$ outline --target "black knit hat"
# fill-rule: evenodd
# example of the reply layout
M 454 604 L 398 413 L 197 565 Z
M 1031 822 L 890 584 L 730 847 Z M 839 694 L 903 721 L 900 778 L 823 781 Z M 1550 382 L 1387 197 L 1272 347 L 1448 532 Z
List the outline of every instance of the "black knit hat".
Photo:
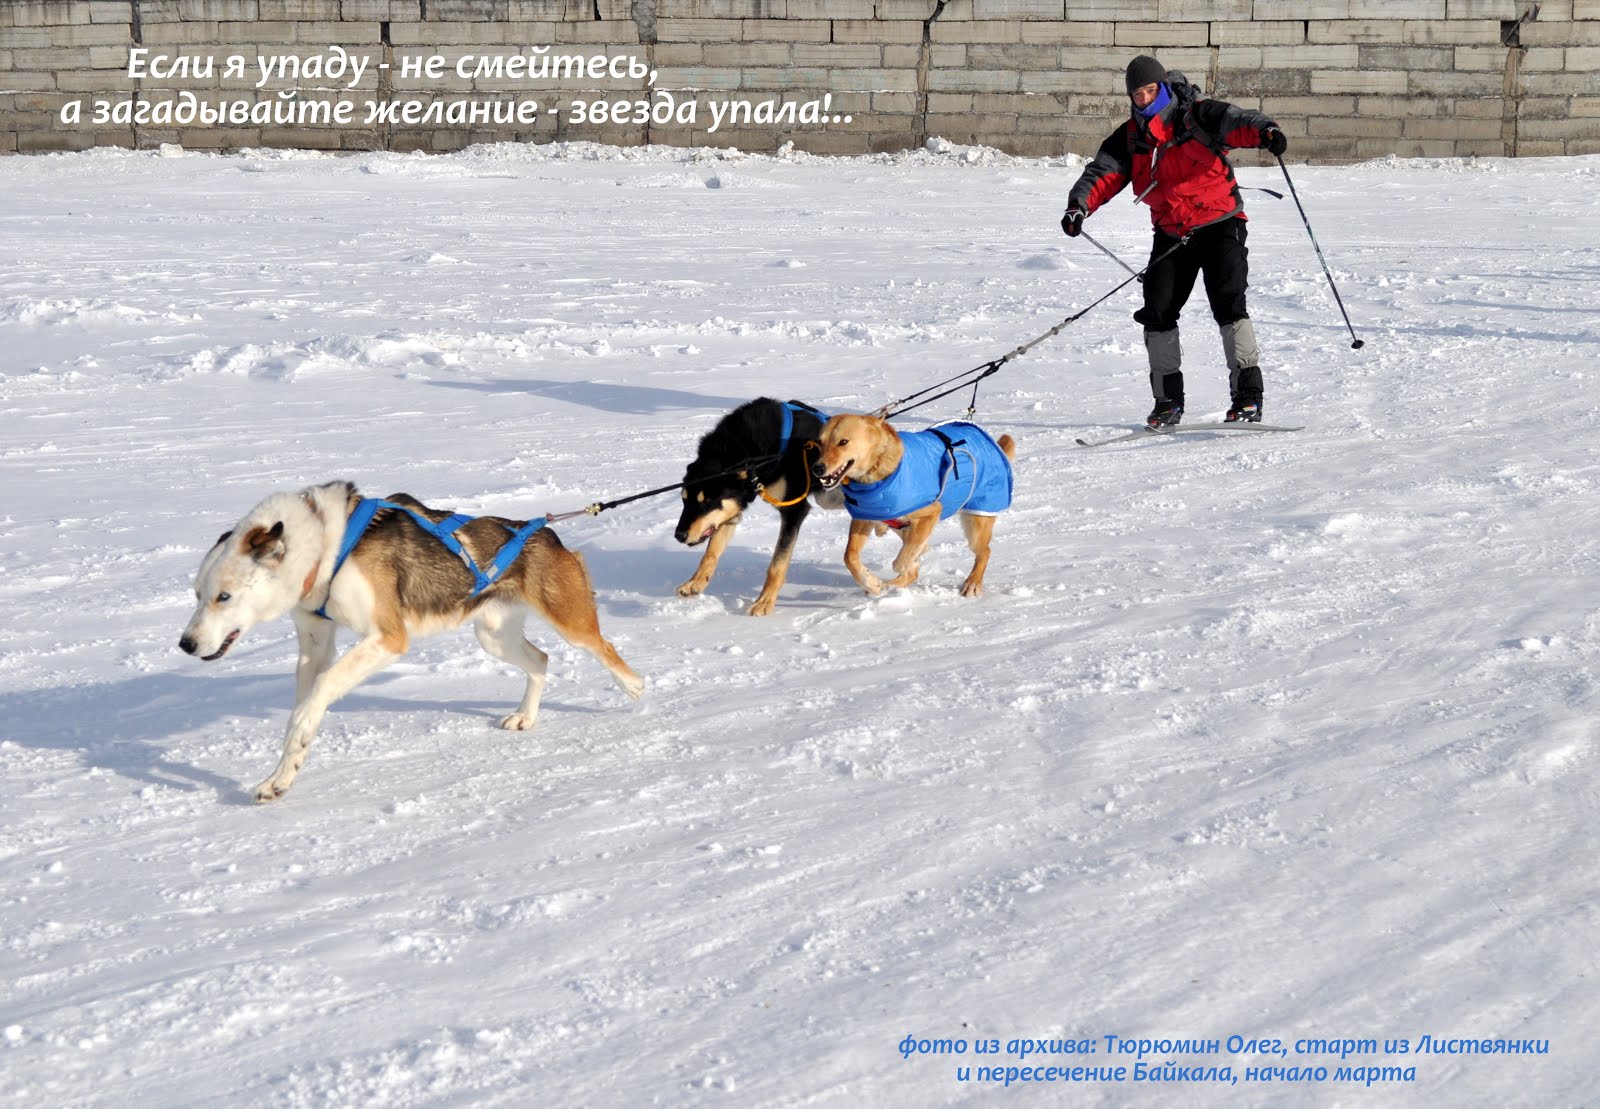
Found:
M 1146 55 L 1139 55 L 1130 62 L 1126 71 L 1126 81 L 1127 91 L 1130 96 L 1135 90 L 1148 85 L 1165 82 L 1167 78 L 1167 70 L 1156 58 Z

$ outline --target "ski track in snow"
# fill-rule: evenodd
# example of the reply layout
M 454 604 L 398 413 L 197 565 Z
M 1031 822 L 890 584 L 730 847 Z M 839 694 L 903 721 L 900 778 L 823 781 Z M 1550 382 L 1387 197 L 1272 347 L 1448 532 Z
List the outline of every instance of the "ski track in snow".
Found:
M 1029 341 L 1122 280 L 1113 261 L 1061 238 L 1054 222 L 1080 164 L 953 147 L 860 160 L 574 145 L 478 147 L 450 157 L 95 153 L 0 160 L 0 382 L 4 629 L 0 629 L 0 1093 L 8 1103 L 62 1105 L 999 1105 L 1053 1095 L 956 1081 L 955 1065 L 1018 1060 L 900 1056 L 902 1038 L 1093 1038 L 1100 1054 L 1043 1064 L 1129 1065 L 1102 1037 L 1549 1038 L 1549 1055 L 1356 1057 L 1346 1063 L 1416 1066 L 1408 1085 L 1071 1086 L 1081 1104 L 1581 1104 L 1596 1071 L 1595 686 L 1600 468 L 1593 459 L 1600 160 L 1395 161 L 1291 171 L 1366 349 L 1354 353 L 1293 205 L 1251 192 L 1252 308 L 1267 356 L 1267 419 L 1309 425 L 1295 436 L 1195 435 L 1085 453 L 1073 443 L 1135 423 L 1148 405 L 1134 293 L 1123 293 L 984 383 L 979 419 L 1019 439 L 1017 503 L 1001 520 L 984 598 L 958 597 L 968 557 L 957 527 L 943 525 L 915 589 L 866 599 L 842 568 L 843 517 L 813 513 L 774 616 L 746 618 L 777 531 L 775 512 L 751 511 L 705 597 L 675 597 L 698 557 L 672 542 L 672 496 L 558 526 L 594 574 L 604 630 L 649 685 L 630 705 L 592 660 L 530 627 L 553 661 L 538 731 L 493 728 L 522 686 L 462 631 L 430 639 L 333 708 L 289 797 L 256 807 L 246 792 L 275 763 L 294 682 L 289 621 L 253 629 L 226 660 L 206 666 L 177 653 L 195 566 L 212 539 L 268 492 L 337 478 L 471 512 L 537 516 L 675 481 L 699 436 L 735 403 L 763 394 L 868 410 Z M 1197 291 L 1184 326 L 1192 419 L 1227 406 L 1219 342 Z M 1096 235 L 1130 262 L 1148 249 L 1146 215 L 1120 198 L 1094 218 Z M 1205 1065 L 1338 1065 L 1338 1058 L 1221 1056 Z M 965 393 L 905 420 L 956 418 Z

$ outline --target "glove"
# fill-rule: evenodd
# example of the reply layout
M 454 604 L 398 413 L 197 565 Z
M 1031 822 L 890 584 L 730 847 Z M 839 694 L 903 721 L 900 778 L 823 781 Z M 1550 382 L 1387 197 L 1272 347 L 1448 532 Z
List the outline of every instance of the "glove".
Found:
M 1287 148 L 1287 140 L 1283 133 L 1275 126 L 1269 126 L 1261 130 L 1260 147 L 1277 156 L 1284 154 Z
M 1064 233 L 1070 237 L 1077 237 L 1081 232 L 1083 222 L 1087 215 L 1082 209 L 1075 207 L 1067 208 L 1061 221 L 1061 227 Z

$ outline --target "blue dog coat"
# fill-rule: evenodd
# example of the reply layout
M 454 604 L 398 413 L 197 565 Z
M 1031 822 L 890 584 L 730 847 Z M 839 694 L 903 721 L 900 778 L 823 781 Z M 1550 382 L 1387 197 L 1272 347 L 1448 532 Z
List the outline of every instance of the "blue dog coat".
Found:
M 905 450 L 900 466 L 885 479 L 872 483 L 849 482 L 843 490 L 849 515 L 858 520 L 893 521 L 939 500 L 942 520 L 960 511 L 992 516 L 1009 507 L 1012 497 L 1013 474 L 1009 459 L 987 432 L 972 423 L 954 422 L 921 431 L 898 433 Z

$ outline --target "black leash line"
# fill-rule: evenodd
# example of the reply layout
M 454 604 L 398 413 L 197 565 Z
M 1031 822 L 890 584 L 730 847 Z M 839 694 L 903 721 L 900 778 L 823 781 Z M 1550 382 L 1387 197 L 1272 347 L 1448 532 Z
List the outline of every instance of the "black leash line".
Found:
M 1025 354 L 1034 347 L 1054 336 L 1134 282 L 1143 279 L 1150 269 L 1183 247 L 1198 231 L 1237 216 L 1242 210 L 1242 206 L 1224 215 L 1190 229 L 1168 249 L 1150 260 L 1142 270 L 1136 272 L 1083 309 L 1061 321 L 1040 336 L 1019 346 L 1000 358 L 940 382 L 881 407 L 874 414 L 887 420 L 972 385 L 974 392 L 968 411 L 969 416 L 975 413 L 978 383 L 999 370 L 1006 363 Z M 925 395 L 954 382 L 960 382 L 932 396 Z
M 1198 231 L 1238 215 L 1242 207 L 1190 229 L 1167 250 L 1151 259 L 1142 270 L 1135 272 L 1120 259 L 1116 259 L 1131 275 L 1091 304 L 1061 321 L 1042 334 L 998 358 L 946 379 L 881 407 L 874 414 L 883 419 L 890 419 L 972 386 L 973 392 L 967 412 L 969 417 L 975 414 L 979 386 L 984 379 L 996 373 L 1007 363 L 1027 353 L 1036 346 L 1059 333 L 1132 283 L 1143 279 L 1150 269 L 1183 247 Z M 582 509 L 545 515 L 548 522 L 556 522 L 583 516 L 596 516 L 607 510 L 682 488 L 687 482 L 681 481 L 612 500 L 592 503 Z M 782 455 L 766 455 L 748 459 L 729 469 L 706 476 L 705 480 L 750 470 L 780 459 Z M 1091 238 L 1090 242 L 1115 259 L 1117 257 Z
M 607 501 L 593 503 L 582 509 L 546 515 L 547 521 L 554 522 L 585 516 L 598 516 L 601 512 L 640 500 L 660 495 L 684 487 L 688 482 L 681 481 L 671 484 Z M 771 462 L 779 460 L 784 456 L 775 454 L 746 458 L 741 463 L 726 470 L 707 475 L 700 480 L 709 480 L 759 468 Z

